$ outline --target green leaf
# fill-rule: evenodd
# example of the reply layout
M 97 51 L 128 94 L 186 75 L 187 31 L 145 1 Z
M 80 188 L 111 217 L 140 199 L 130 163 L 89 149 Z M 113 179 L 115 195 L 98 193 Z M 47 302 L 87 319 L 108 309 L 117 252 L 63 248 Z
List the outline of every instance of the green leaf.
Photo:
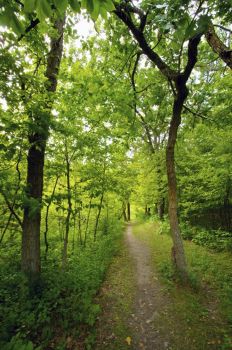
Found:
M 33 350 L 34 347 L 32 342 L 30 341 L 29 341 L 25 348 L 25 350 Z
M 36 8 L 36 0 L 25 0 L 24 3 L 24 9 L 25 13 L 29 13 L 33 12 Z
M 94 9 L 92 13 L 91 14 L 92 19 L 95 21 L 96 21 L 99 15 L 100 9 L 100 4 L 99 0 L 95 0 L 94 5 Z
M 6 11 L 4 11 L 4 12 L 0 14 L 0 25 L 5 26 L 9 25 L 10 19 L 10 17 Z
M 14 13 L 13 13 L 10 20 L 10 24 L 14 32 L 18 35 L 22 34 L 24 32 L 24 28 L 23 26 Z
M 107 20 L 107 10 L 103 7 L 101 5 L 100 10 L 99 12 L 103 19 Z
M 104 0 L 103 4 L 102 4 L 105 8 L 106 10 L 110 12 L 110 11 L 114 11 L 115 9 L 114 3 L 110 0 Z
M 39 19 L 42 20 L 45 18 L 50 17 L 52 13 L 52 10 L 49 2 L 47 1 L 49 0 L 40 0 L 38 1 L 37 2 L 37 8 L 36 8 Z
M 192 21 L 188 27 L 186 29 L 185 34 L 185 38 L 186 40 L 193 36 L 195 31 L 195 21 Z
M 82 0 L 81 3 L 81 7 L 85 8 L 86 10 L 87 6 L 87 0 Z
M 87 11 L 91 14 L 92 14 L 94 7 L 93 0 L 87 0 Z
M 79 1 L 77 0 L 69 0 L 69 4 L 70 6 L 74 12 L 78 12 L 79 14 L 81 7 L 81 5 Z
M 211 22 L 211 18 L 207 15 L 204 15 L 200 16 L 200 17 L 198 21 L 198 27 L 197 32 L 203 32 L 207 30 Z
M 59 13 L 62 15 L 64 14 L 68 6 L 68 0 L 54 0 L 54 3 Z

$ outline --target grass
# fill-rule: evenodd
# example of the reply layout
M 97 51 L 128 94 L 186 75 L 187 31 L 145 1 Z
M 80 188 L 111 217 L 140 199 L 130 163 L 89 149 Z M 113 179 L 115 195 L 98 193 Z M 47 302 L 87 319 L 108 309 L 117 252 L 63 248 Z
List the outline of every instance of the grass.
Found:
M 232 349 L 232 342 L 230 337 L 232 333 L 232 274 L 231 270 L 232 256 L 228 253 L 217 253 L 210 251 L 205 248 L 197 246 L 190 242 L 185 242 L 185 249 L 189 267 L 189 271 L 192 288 L 184 288 L 173 281 L 173 271 L 170 260 L 170 253 L 172 244 L 170 236 L 166 234 L 159 234 L 159 223 L 136 224 L 133 229 L 138 238 L 144 241 L 151 247 L 154 267 L 157 271 L 165 288 L 168 292 L 170 300 L 166 315 L 164 313 L 159 323 L 163 324 L 163 329 L 169 332 L 171 339 L 170 341 L 172 350 L 196 350 L 213 349 L 217 350 L 221 349 L 226 350 Z
M 106 277 L 105 283 L 103 285 L 97 302 L 99 303 L 102 309 L 102 312 L 96 326 L 96 331 L 97 337 L 94 349 L 97 350 L 124 350 L 130 347 L 126 344 L 126 337 L 131 336 L 131 332 L 128 320 L 132 312 L 133 303 L 135 292 L 134 267 L 124 242 L 122 241 L 120 253 L 114 258 Z

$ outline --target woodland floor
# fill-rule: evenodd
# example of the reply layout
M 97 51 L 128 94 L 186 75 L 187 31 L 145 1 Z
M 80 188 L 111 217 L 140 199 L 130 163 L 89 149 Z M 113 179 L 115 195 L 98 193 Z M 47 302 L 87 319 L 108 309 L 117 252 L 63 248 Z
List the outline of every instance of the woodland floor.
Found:
M 96 325 L 96 342 L 94 346 L 94 350 L 122 350 L 126 349 L 141 350 L 179 350 L 232 349 L 229 345 L 223 346 L 223 333 L 227 325 L 218 309 L 217 299 L 214 295 L 213 291 L 204 289 L 200 291 L 185 290 L 180 286 L 175 285 L 169 286 L 164 282 L 154 263 L 153 257 L 155 253 L 151 242 L 152 236 L 147 235 L 147 239 L 143 239 L 146 228 L 141 225 L 128 225 L 120 254 L 116 257 L 111 265 L 97 301 L 100 305 L 102 310 Z

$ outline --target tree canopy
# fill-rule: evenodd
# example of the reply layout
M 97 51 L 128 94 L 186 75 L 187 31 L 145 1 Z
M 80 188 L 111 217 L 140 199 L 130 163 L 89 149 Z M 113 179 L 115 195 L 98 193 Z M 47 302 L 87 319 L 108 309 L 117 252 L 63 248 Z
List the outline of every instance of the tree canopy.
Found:
M 185 225 L 196 226 L 226 232 L 226 237 L 231 240 L 232 220 L 232 196 L 231 141 L 232 137 L 231 108 L 232 67 L 231 32 L 232 8 L 230 0 L 219 1 L 215 0 L 118 1 L 106 0 L 9 0 L 0 2 L 0 160 L 0 198 L 1 206 L 0 229 L 0 242 L 14 258 L 15 266 L 21 265 L 21 270 L 35 290 L 41 282 L 41 275 L 57 260 L 58 268 L 65 273 L 71 269 L 73 256 L 78 257 L 80 253 L 97 242 L 102 242 L 125 221 L 156 216 L 161 220 L 169 218 L 173 246 L 171 255 L 173 264 L 185 283 L 189 278 L 182 237 L 186 238 L 186 229 L 181 229 Z M 94 32 L 83 39 L 77 31 L 77 23 L 85 25 L 89 22 L 93 22 Z M 220 231 L 215 240 L 220 243 Z M 231 247 L 228 240 L 224 247 Z

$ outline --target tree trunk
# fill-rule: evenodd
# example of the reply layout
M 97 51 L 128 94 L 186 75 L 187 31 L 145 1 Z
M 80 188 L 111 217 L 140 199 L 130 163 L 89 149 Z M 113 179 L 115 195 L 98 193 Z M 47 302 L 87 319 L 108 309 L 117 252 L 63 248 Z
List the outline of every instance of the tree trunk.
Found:
M 102 208 L 102 205 L 104 196 L 104 192 L 103 192 L 100 199 L 99 207 L 96 219 L 95 227 L 94 232 L 94 241 L 96 241 L 97 232 L 99 221 Z
M 39 275 L 41 267 L 40 256 L 40 233 L 41 215 L 43 184 L 43 175 L 46 143 L 48 136 L 50 113 L 53 99 L 51 93 L 56 92 L 57 79 L 63 48 L 63 39 L 64 19 L 60 19 L 55 22 L 54 28 L 56 28 L 58 33 L 58 38 L 52 38 L 51 41 L 50 51 L 48 55 L 47 68 L 45 75 L 47 77 L 46 88 L 49 94 L 48 99 L 45 103 L 47 108 L 46 117 L 42 111 L 40 116 L 32 116 L 34 120 L 34 130 L 42 130 L 34 132 L 32 129 L 28 138 L 29 142 L 29 148 L 27 160 L 27 198 L 24 207 L 23 229 L 22 240 L 22 259 L 21 261 L 22 269 L 28 276 Z
M 209 28 L 205 34 L 206 39 L 208 43 L 215 53 L 219 55 L 219 56 L 227 65 L 231 70 L 232 68 L 232 50 L 223 43 L 216 33 L 214 27 L 212 23 Z
M 30 146 L 27 159 L 28 163 L 27 174 L 27 202 L 24 208 L 23 228 L 22 243 L 22 270 L 30 275 L 39 274 L 40 272 L 40 233 L 41 211 L 42 201 L 43 179 L 44 158 L 45 152 L 45 145 L 42 138 L 37 133 L 29 138 Z
M 129 222 L 131 219 L 131 211 L 130 202 L 128 202 L 127 205 L 127 218 Z
M 82 229 L 81 216 L 81 209 L 79 209 L 78 214 L 78 229 L 79 241 L 80 245 L 83 245 L 82 233 Z
M 147 204 L 146 204 L 144 212 L 145 216 L 148 216 L 148 208 Z
M 169 215 L 172 238 L 173 240 L 172 257 L 174 265 L 181 274 L 184 279 L 188 278 L 187 277 L 187 266 L 184 252 L 183 243 L 179 226 L 177 208 L 178 210 L 177 191 L 177 187 L 175 165 L 175 147 L 177 135 L 178 128 L 181 122 L 181 113 L 184 102 L 187 96 L 187 89 L 182 94 L 178 93 L 174 100 L 173 111 L 172 117 L 169 130 L 168 141 L 166 151 L 166 159 L 167 171 L 168 185 Z
M 93 196 L 91 195 L 89 203 L 89 207 L 87 217 L 85 232 L 84 239 L 84 246 L 86 246 L 87 237 L 89 224 L 90 217 L 92 205 L 92 200 Z
M 49 224 L 48 226 L 49 213 L 50 207 L 52 203 L 53 199 L 55 195 L 55 193 L 59 178 L 59 175 L 57 175 L 52 192 L 50 200 L 48 204 L 47 203 L 45 218 L 45 229 L 44 234 L 45 252 L 45 260 L 47 259 L 48 249 L 49 249 L 48 234 Z
M 164 198 L 160 198 L 157 207 L 158 216 L 160 220 L 163 220 L 165 205 L 165 200 Z
M 124 201 L 123 200 L 122 209 L 122 214 L 120 218 L 123 216 L 125 222 L 129 221 L 128 220 L 126 210 L 126 205 Z
M 65 140 L 65 151 L 66 169 L 66 173 L 67 193 L 67 198 L 68 206 L 66 219 L 65 224 L 65 233 L 63 249 L 62 260 L 62 268 L 64 269 L 66 266 L 67 262 L 67 258 L 68 244 L 69 238 L 70 220 L 72 212 L 72 201 L 71 192 L 70 173 L 70 162 L 68 154 L 68 151 L 67 140 Z

